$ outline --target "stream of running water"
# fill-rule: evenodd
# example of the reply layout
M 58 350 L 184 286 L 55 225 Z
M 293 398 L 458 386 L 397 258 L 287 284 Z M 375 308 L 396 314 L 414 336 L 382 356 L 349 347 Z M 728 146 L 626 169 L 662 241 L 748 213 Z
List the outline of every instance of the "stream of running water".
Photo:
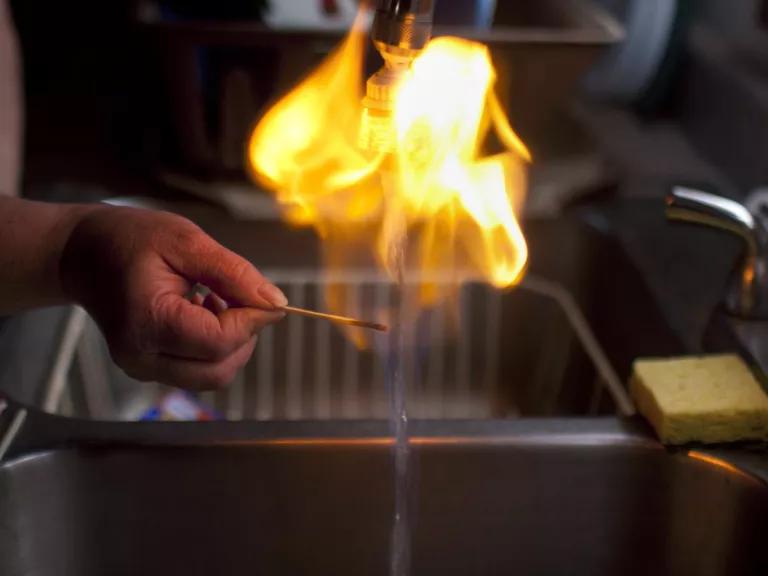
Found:
M 409 497 L 411 478 L 410 454 L 406 397 L 406 384 L 404 366 L 407 350 L 409 321 L 407 289 L 404 277 L 405 255 L 407 240 L 404 235 L 390 249 L 390 262 L 396 272 L 397 278 L 397 286 L 394 305 L 392 309 L 392 322 L 390 339 L 387 354 L 385 382 L 388 388 L 390 400 L 390 430 L 395 442 L 393 450 L 394 464 L 394 515 L 391 540 L 390 576 L 407 576 L 410 570 L 411 546 L 409 503 Z

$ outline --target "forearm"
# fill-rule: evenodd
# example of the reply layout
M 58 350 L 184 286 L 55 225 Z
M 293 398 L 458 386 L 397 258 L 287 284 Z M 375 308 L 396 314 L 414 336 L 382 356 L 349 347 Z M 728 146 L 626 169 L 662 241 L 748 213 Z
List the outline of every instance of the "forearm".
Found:
M 0 198 L 0 315 L 11 313 L 34 307 L 65 303 L 69 300 L 62 287 L 59 268 L 62 253 L 73 230 L 86 215 L 103 208 L 98 206 L 53 204 L 34 202 L 13 198 Z

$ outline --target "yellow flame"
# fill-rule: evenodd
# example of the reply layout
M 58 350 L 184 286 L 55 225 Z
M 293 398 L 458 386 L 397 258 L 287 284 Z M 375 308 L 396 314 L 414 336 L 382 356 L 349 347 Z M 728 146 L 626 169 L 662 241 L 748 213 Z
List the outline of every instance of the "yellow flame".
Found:
M 376 164 L 357 145 L 362 113 L 361 71 L 365 36 L 359 20 L 344 43 L 308 78 L 271 108 L 255 128 L 249 146 L 249 162 L 254 174 L 265 186 L 276 192 L 278 200 L 286 207 L 289 220 L 297 224 L 321 224 L 325 219 L 336 220 L 362 217 L 374 211 L 377 199 L 371 195 L 355 193 L 354 185 L 375 170 Z
M 365 36 L 360 19 L 342 45 L 312 74 L 271 109 L 255 128 L 249 146 L 249 160 L 255 176 L 276 194 L 292 223 L 314 226 L 325 240 L 326 267 L 341 268 L 357 260 L 349 254 L 364 244 L 381 267 L 394 275 L 388 251 L 406 231 L 409 239 L 409 270 L 427 276 L 434 273 L 457 272 L 459 277 L 479 276 L 501 289 L 513 285 L 522 278 L 529 253 L 517 217 L 523 203 L 526 186 L 526 165 L 531 155 L 511 127 L 494 91 L 496 76 L 488 49 L 481 44 L 456 38 L 435 38 L 415 60 L 395 91 L 391 120 L 395 141 L 394 151 L 387 154 L 362 149 L 360 138 L 363 115 L 362 72 Z M 484 158 L 481 150 L 492 128 L 507 151 Z M 445 296 L 440 289 L 427 283 L 420 292 L 420 305 L 432 305 Z M 344 296 L 338 290 L 327 297 L 334 313 L 347 313 Z

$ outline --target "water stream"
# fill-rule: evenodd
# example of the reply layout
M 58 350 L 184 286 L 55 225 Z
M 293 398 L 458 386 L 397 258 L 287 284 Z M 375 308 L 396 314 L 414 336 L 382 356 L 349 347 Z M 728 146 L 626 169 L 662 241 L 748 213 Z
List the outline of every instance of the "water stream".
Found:
M 410 549 L 411 543 L 409 505 L 409 499 L 411 472 L 409 463 L 410 453 L 408 438 L 408 419 L 406 401 L 406 386 L 404 366 L 407 351 L 408 333 L 408 301 L 404 277 L 406 237 L 403 233 L 403 237 L 390 248 L 390 261 L 397 273 L 397 288 L 392 310 L 391 334 L 387 353 L 386 372 L 385 379 L 390 398 L 390 429 L 395 441 L 393 452 L 394 460 L 394 504 L 395 508 L 391 540 L 390 576 L 407 576 L 410 570 Z

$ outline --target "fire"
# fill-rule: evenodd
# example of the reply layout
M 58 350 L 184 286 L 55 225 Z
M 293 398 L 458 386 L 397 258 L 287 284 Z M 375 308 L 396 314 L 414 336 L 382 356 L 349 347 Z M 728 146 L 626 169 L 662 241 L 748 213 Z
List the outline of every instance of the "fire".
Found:
M 315 72 L 272 107 L 255 128 L 249 146 L 249 162 L 256 178 L 275 193 L 291 223 L 314 226 L 325 242 L 326 267 L 332 271 L 352 264 L 363 245 L 382 269 L 395 278 L 390 252 L 406 235 L 408 239 L 408 272 L 415 272 L 422 278 L 448 273 L 459 279 L 481 277 L 500 289 L 512 286 L 522 278 L 529 253 L 517 217 L 525 197 L 528 150 L 512 129 L 494 91 L 496 76 L 488 49 L 480 44 L 456 38 L 435 38 L 413 62 L 394 91 L 391 115 L 384 119 L 391 144 L 369 150 L 360 143 L 367 115 L 363 103 L 363 61 L 366 37 L 361 18 L 344 42 Z M 446 296 L 436 284 L 423 283 L 418 304 L 430 307 Z M 483 156 L 482 148 L 492 129 L 506 149 L 502 154 Z M 343 292 L 330 292 L 328 305 L 337 313 L 345 313 Z
M 445 221 L 462 227 L 456 229 L 455 240 L 463 244 L 475 267 L 491 284 L 503 288 L 520 280 L 527 260 L 527 247 L 513 208 L 515 198 L 519 201 L 525 190 L 522 159 L 530 160 L 528 151 L 512 130 L 503 114 L 495 114 L 491 122 L 499 127 L 498 133 L 512 141 L 512 153 L 489 158 L 479 158 L 479 149 L 486 137 L 489 127 L 486 121 L 494 104 L 499 109 L 493 89 L 495 75 L 488 50 L 483 45 L 454 38 L 440 38 L 431 42 L 423 53 L 414 61 L 411 74 L 406 77 L 397 95 L 394 111 L 397 140 L 398 191 L 402 194 L 405 211 L 411 221 L 427 222 L 427 238 L 434 238 Z M 427 270 L 435 268 L 444 254 L 445 245 L 455 239 L 442 233 L 439 243 L 433 240 L 421 246 L 422 267 Z M 393 239 L 384 237 L 382 244 L 387 245 Z

